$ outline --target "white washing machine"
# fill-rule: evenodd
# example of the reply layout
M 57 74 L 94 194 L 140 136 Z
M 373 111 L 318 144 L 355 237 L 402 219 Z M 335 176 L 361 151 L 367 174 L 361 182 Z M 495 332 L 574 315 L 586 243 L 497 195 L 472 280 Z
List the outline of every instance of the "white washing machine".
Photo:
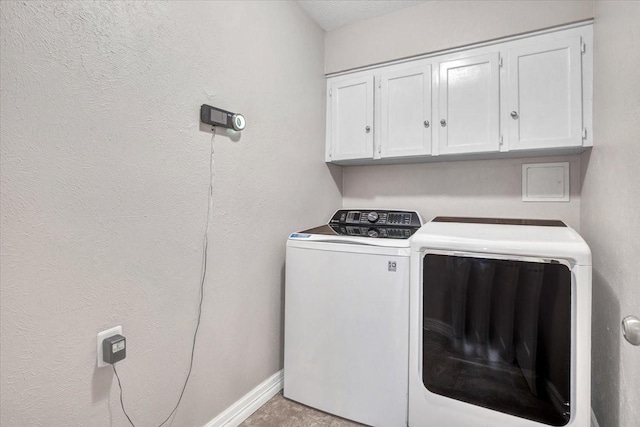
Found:
M 326 225 L 290 235 L 286 251 L 284 372 L 284 397 L 329 413 L 361 423 L 379 427 L 407 426 L 409 311 L 409 278 L 410 238 L 422 224 L 419 214 L 413 211 L 385 210 L 338 210 Z
M 409 401 L 409 427 L 490 427 L 590 426 L 591 285 L 591 254 L 588 246 L 576 232 L 559 221 L 509 220 L 468 218 L 436 218 L 421 228 L 413 237 L 411 247 Z

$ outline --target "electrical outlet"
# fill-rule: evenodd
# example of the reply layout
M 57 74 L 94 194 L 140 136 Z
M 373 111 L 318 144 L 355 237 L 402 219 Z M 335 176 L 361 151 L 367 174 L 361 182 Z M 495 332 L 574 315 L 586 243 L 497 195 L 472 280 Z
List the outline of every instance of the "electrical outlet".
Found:
M 103 342 L 105 339 L 115 335 L 122 335 L 122 326 L 117 326 L 98 333 L 97 336 L 97 367 L 102 367 L 108 366 L 110 365 L 103 360 Z

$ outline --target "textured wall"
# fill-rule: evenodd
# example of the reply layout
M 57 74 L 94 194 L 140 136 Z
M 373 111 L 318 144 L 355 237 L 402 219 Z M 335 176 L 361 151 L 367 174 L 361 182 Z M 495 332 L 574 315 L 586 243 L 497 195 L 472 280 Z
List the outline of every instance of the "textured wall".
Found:
M 593 2 L 580 0 L 547 1 L 529 0 L 509 1 L 491 0 L 473 1 L 430 1 L 386 15 L 351 24 L 328 32 L 325 38 L 325 73 L 331 73 L 396 59 L 460 46 L 586 19 L 593 18 Z
M 595 50 L 594 91 L 594 146 L 590 154 L 583 154 L 582 165 L 584 177 L 581 216 L 582 231 L 593 252 L 593 362 L 592 376 L 594 393 L 592 405 L 601 426 L 637 426 L 640 419 L 640 347 L 633 347 L 622 337 L 620 323 L 623 317 L 630 315 L 640 316 L 640 271 L 638 267 L 640 252 L 640 156 L 640 80 L 638 74 L 640 65 L 640 2 L 623 2 L 597 1 L 595 9 L 594 38 Z
M 579 229 L 580 189 L 580 157 L 576 156 L 472 161 L 445 162 L 407 165 L 355 166 L 344 168 L 344 207 L 355 207 L 405 208 L 419 210 L 425 222 L 436 216 L 475 216 L 561 219 L 575 229 Z M 522 186 L 521 180 L 523 163 L 547 163 L 557 161 L 570 161 L 570 202 L 545 203 L 541 202 L 521 202 Z
M 96 332 L 121 324 L 128 341 L 128 358 L 119 364 L 128 409 L 137 425 L 159 425 L 176 401 L 186 373 L 197 310 L 203 234 L 206 222 L 210 133 L 199 131 L 199 105 L 207 103 L 244 113 L 249 124 L 237 143 L 222 134 L 216 137 L 214 208 L 204 306 L 192 378 L 173 426 L 202 426 L 281 367 L 284 245 L 289 232 L 323 222 L 340 203 L 340 167 L 331 172 L 324 163 L 324 117 L 323 33 L 294 2 L 1 2 L 1 343 L 0 424 L 4 427 L 49 426 L 125 426 L 112 370 L 95 368 Z

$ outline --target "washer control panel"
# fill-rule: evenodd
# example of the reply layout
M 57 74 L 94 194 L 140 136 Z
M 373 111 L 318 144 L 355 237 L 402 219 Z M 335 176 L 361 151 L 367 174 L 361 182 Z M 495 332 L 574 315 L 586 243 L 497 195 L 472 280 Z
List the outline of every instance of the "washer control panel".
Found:
M 329 225 L 367 225 L 374 224 L 383 226 L 406 227 L 420 227 L 422 224 L 421 219 L 418 213 L 414 211 L 386 210 L 338 210 L 329 221 Z
M 328 225 L 338 235 L 360 236 L 364 237 L 375 238 L 407 239 L 412 235 L 423 225 L 419 214 L 414 211 L 386 210 L 339 210 L 331 218 Z

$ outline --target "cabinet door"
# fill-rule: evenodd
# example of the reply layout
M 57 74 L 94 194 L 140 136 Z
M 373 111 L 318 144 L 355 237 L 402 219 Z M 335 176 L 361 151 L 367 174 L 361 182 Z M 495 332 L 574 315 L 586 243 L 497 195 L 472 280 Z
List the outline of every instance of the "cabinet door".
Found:
M 552 41 L 508 50 L 507 107 L 503 111 L 503 119 L 507 124 L 508 150 L 582 146 L 582 81 L 580 36 L 569 39 Z
M 331 82 L 331 139 L 330 156 L 331 160 L 373 159 L 373 129 L 374 77 L 372 75 Z
M 498 52 L 440 63 L 439 104 L 438 123 L 436 124 L 439 129 L 439 154 L 468 153 L 498 151 L 499 147 L 499 55 Z
M 380 137 L 379 148 L 381 157 L 395 157 L 425 155 L 430 155 L 431 149 L 431 64 L 424 64 L 418 67 L 400 69 L 392 68 L 381 74 L 379 106 L 380 110 Z

